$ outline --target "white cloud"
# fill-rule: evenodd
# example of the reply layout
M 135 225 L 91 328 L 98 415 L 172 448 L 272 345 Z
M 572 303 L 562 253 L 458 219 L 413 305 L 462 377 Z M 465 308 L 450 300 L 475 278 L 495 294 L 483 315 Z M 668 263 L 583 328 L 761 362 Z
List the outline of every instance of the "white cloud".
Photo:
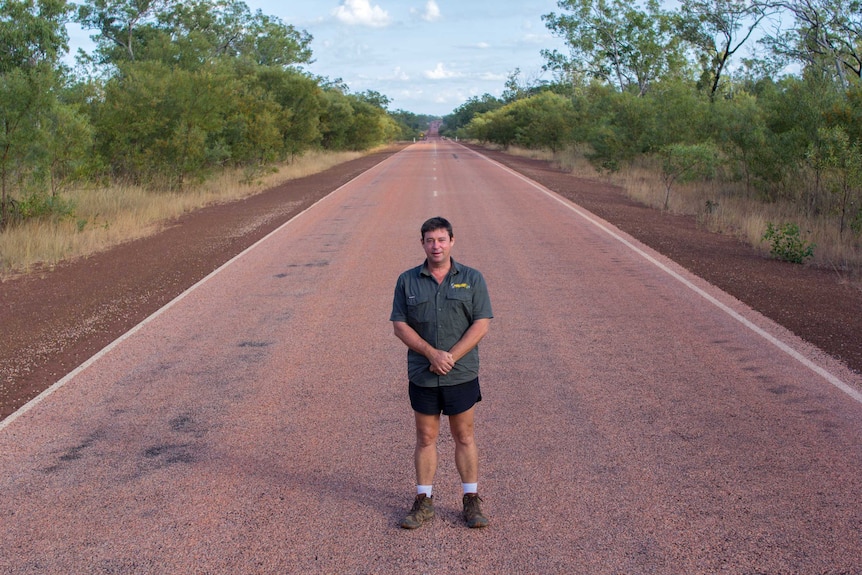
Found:
M 435 0 L 428 0 L 428 1 L 425 7 L 425 11 L 422 16 L 422 19 L 429 22 L 433 22 L 439 20 L 441 16 L 440 8 Z
M 424 76 L 429 79 L 434 80 L 439 80 L 455 78 L 461 76 L 461 74 L 446 69 L 442 63 L 438 63 L 434 70 L 428 70 L 424 72 Z
M 386 27 L 390 22 L 390 17 L 388 13 L 378 5 L 372 6 L 369 0 L 343 0 L 341 5 L 335 9 L 334 14 L 337 19 L 343 23 L 350 25 L 359 25 L 373 27 Z
M 427 22 L 434 22 L 440 20 L 441 16 L 441 12 L 436 0 L 428 0 L 422 11 L 416 8 L 411 8 L 410 13 L 412 16 L 417 17 Z

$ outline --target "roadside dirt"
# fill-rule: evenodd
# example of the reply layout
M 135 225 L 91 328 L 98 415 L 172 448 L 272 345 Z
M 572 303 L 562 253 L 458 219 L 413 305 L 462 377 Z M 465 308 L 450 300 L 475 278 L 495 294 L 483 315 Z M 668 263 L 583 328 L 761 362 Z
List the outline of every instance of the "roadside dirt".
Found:
M 336 188 L 402 148 L 398 146 L 341 165 L 320 174 L 296 180 L 241 201 L 209 207 L 180 217 L 154 236 L 130 242 L 101 253 L 0 283 L 0 419 L 6 417 L 95 353 L 247 247 Z M 621 189 L 600 182 L 573 177 L 541 161 L 509 156 L 500 152 L 484 151 L 488 156 L 528 176 L 606 220 L 839 359 L 859 373 L 862 366 L 862 290 L 829 271 L 772 261 L 738 240 L 699 229 L 694 218 L 661 213 L 626 198 Z

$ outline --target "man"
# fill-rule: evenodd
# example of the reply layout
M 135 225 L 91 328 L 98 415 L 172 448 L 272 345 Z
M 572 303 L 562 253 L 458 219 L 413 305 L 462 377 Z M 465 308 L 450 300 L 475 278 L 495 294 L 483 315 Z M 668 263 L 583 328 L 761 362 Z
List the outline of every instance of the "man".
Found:
M 485 280 L 479 271 L 455 262 L 450 255 L 454 242 L 452 226 L 446 219 L 435 216 L 421 225 L 421 241 L 427 259 L 421 266 L 403 272 L 397 280 L 391 317 L 395 334 L 408 348 L 409 395 L 415 418 L 416 440 L 414 455 L 417 489 L 413 507 L 400 524 L 407 529 L 416 529 L 434 517 L 432 485 L 437 465 L 437 444 L 441 413 L 448 416 L 451 433 L 455 443 L 455 462 L 462 482 L 464 519 L 470 528 L 486 527 L 489 521 L 481 512 L 478 491 L 478 452 L 474 437 L 474 405 L 480 401 L 478 344 L 488 331 L 492 312 Z

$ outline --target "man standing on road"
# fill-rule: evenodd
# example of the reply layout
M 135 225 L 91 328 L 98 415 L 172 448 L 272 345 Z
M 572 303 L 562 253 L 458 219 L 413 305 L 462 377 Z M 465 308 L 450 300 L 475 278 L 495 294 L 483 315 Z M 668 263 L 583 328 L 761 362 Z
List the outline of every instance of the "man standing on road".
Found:
M 414 458 L 417 486 L 417 494 L 412 508 L 400 525 L 408 529 L 416 529 L 434 516 L 432 487 L 437 465 L 437 444 L 441 413 L 448 416 L 451 433 L 455 443 L 455 462 L 462 482 L 464 519 L 470 528 L 486 527 L 489 521 L 481 512 L 478 491 L 478 451 L 474 438 L 474 420 L 475 404 L 480 401 L 478 344 L 488 331 L 492 312 L 485 280 L 479 271 L 455 262 L 450 255 L 454 240 L 452 226 L 446 219 L 435 216 L 421 225 L 421 241 L 427 259 L 421 266 L 403 272 L 397 280 L 391 317 L 395 334 L 408 348 L 409 395 L 415 418 L 416 440 Z

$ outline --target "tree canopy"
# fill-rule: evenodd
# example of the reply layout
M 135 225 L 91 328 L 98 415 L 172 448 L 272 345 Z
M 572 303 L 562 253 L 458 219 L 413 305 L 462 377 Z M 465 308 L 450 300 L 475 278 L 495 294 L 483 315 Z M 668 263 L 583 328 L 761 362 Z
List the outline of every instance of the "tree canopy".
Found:
M 240 0 L 86 0 L 74 6 L 62 0 L 8 0 L 0 6 L 0 229 L 31 213 L 21 208 L 28 199 L 52 195 L 78 179 L 127 181 L 157 188 L 180 189 L 226 166 L 253 167 L 288 160 L 310 149 L 365 150 L 415 131 L 388 113 L 389 98 L 375 91 L 353 94 L 341 82 L 313 76 L 301 68 L 313 61 L 310 34 L 259 10 L 253 12 Z M 68 50 L 66 24 L 72 19 L 91 32 L 95 47 L 91 54 L 78 54 L 89 75 L 75 76 L 61 61 Z

